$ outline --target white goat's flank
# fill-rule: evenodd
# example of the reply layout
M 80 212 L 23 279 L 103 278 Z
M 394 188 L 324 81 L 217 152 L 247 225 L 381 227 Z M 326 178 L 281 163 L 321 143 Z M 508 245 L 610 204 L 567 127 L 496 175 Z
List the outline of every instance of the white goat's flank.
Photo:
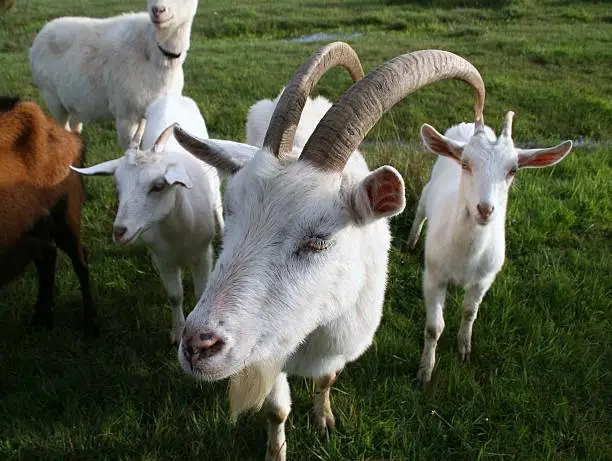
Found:
M 303 109 L 300 120 L 294 138 L 293 153 L 297 158 L 320 120 L 333 104 L 324 97 L 318 96 L 314 98 L 309 98 Z M 261 100 L 254 104 L 249 110 L 246 126 L 247 138 L 246 143 L 258 147 L 262 147 L 266 132 L 274 110 L 284 90 L 284 88 L 274 100 L 266 99 Z
M 181 268 L 190 268 L 192 272 L 196 298 L 203 292 L 212 263 L 212 240 L 216 232 L 222 232 L 223 226 L 219 177 L 215 169 L 200 161 L 187 152 L 171 136 L 160 152 L 150 150 L 162 131 L 176 122 L 189 126 L 202 138 L 208 138 L 205 122 L 197 106 L 191 99 L 181 96 L 165 96 L 156 100 L 147 111 L 147 123 L 142 142 L 144 150 L 140 151 L 127 150 L 123 157 L 77 171 L 83 174 L 114 174 L 119 196 L 119 204 L 114 224 L 115 233 L 121 227 L 126 229 L 120 240 L 125 243 L 140 242 L 148 248 L 169 296 L 173 309 L 173 325 L 170 339 L 177 343 L 184 325 L 184 319 L 182 311 L 183 293 L 181 278 Z M 152 191 L 152 186 L 161 180 L 169 184 L 161 192 Z
M 426 219 L 428 228 L 425 246 L 425 268 L 423 276 L 423 290 L 427 312 L 424 346 L 418 376 L 421 385 L 429 382 L 435 363 L 435 351 L 438 340 L 444 328 L 443 307 L 448 283 L 456 283 L 465 289 L 461 324 L 458 335 L 458 347 L 463 360 L 468 361 L 471 350 L 471 336 L 479 305 L 503 265 L 505 258 L 505 225 L 508 195 L 516 169 L 524 167 L 545 167 L 561 161 L 570 151 L 572 143 L 566 142 L 547 149 L 525 150 L 515 148 L 511 137 L 503 134 L 499 137 L 487 126 L 476 132 L 474 123 L 462 123 L 448 129 L 444 137 L 427 125 L 422 127 L 422 136 L 426 146 L 440 155 L 433 168 L 430 179 L 423 189 L 409 238 L 409 246 L 415 246 Z M 507 113 L 504 133 L 511 133 L 512 113 Z
M 104 19 L 81 17 L 64 17 L 55 19 L 46 24 L 35 38 L 29 53 L 30 64 L 34 81 L 39 88 L 50 112 L 60 123 L 80 130 L 80 124 L 104 120 L 114 120 L 117 125 L 118 138 L 122 148 L 126 149 L 138 123 L 151 103 L 161 95 L 181 95 L 184 83 L 182 65 L 189 49 L 191 26 L 197 7 L 197 0 L 148 0 L 146 12 L 130 13 Z M 152 21 L 154 7 L 165 7 L 164 24 L 156 26 Z M 176 59 L 168 59 L 157 46 L 181 55 Z

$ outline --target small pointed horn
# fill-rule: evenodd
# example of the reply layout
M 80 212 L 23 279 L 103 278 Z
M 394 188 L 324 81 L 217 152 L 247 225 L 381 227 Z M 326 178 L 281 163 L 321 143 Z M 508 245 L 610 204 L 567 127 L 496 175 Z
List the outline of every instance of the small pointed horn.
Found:
M 512 136 L 512 127 L 513 119 L 514 115 L 515 115 L 513 111 L 508 111 L 505 116 L 503 129 L 502 132 L 502 136 L 509 138 L 513 137 Z
M 353 81 L 359 81 L 363 76 L 363 70 L 358 57 L 354 50 L 347 44 L 343 42 L 335 42 L 322 47 L 310 56 L 297 70 L 287 85 L 280 98 L 271 119 L 264 141 L 264 147 L 268 148 L 280 159 L 292 150 L 294 137 L 306 101 L 313 88 L 326 72 L 335 67 L 344 67 L 350 74 Z
M 170 137 L 173 133 L 174 127 L 179 125 L 176 123 L 174 123 L 169 126 L 160 134 L 152 147 L 153 152 L 159 153 L 163 150 Z
M 130 142 L 129 146 L 129 150 L 139 150 L 144 133 L 145 128 L 146 124 L 146 118 L 142 118 L 138 125 L 137 129 Z
M 342 171 L 350 155 L 359 145 L 369 131 L 386 111 L 409 94 L 429 84 L 446 79 L 458 79 L 464 81 L 473 87 L 476 97 L 475 120 L 482 120 L 485 97 L 485 88 L 484 83 L 477 69 L 464 58 L 449 52 L 438 50 L 422 50 L 402 55 L 388 61 L 371 72 L 345 92 L 337 103 L 333 105 L 321 120 L 304 147 L 300 160 L 305 160 L 324 170 Z

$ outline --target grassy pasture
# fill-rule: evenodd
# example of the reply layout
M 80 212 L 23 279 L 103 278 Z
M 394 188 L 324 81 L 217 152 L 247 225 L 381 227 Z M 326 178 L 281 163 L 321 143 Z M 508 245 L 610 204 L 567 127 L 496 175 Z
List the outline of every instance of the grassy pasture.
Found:
M 347 40 L 359 53 L 366 71 L 403 52 L 426 48 L 448 49 L 466 57 L 479 68 L 487 85 L 486 122 L 497 129 L 507 109 L 516 111 L 514 136 L 520 146 L 551 145 L 567 138 L 597 143 L 594 147 L 579 144 L 563 163 L 553 168 L 519 172 L 511 192 L 508 221 L 506 265 L 483 302 L 475 327 L 471 366 L 461 365 L 454 340 L 459 326 L 460 290 L 451 290 L 447 299 L 446 328 L 438 347 L 438 360 L 431 386 L 423 392 L 414 387 L 425 315 L 420 288 L 423 244 L 414 252 L 406 251 L 405 242 L 418 196 L 434 159 L 418 147 L 418 126 L 427 121 L 442 130 L 471 116 L 472 94 L 462 83 L 440 82 L 413 95 L 389 112 L 366 138 L 363 149 L 371 166 L 393 164 L 406 178 L 408 207 L 392 224 L 395 235 L 384 318 L 372 348 L 341 375 L 332 396 L 339 429 L 327 440 L 318 436 L 311 420 L 312 384 L 303 379 L 292 379 L 293 410 L 287 426 L 288 456 L 291 460 L 599 460 L 612 459 L 611 370 L 612 211 L 612 10 L 609 2 L 549 0 L 323 0 L 200 1 L 186 65 L 185 94 L 194 98 L 205 115 L 211 136 L 243 140 L 246 111 L 257 99 L 275 96 L 297 66 L 321 44 L 288 41 L 313 33 L 355 34 Z M 201 459 L 250 461 L 264 459 L 265 429 L 261 415 L 244 417 L 235 427 L 227 423 L 226 383 L 194 385 L 178 368 L 175 348 L 169 345 L 170 314 L 162 287 L 143 250 L 118 248 L 109 235 L 117 203 L 111 178 L 86 180 L 89 197 L 84 216 L 84 236 L 89 249 L 95 296 L 102 320 L 102 337 L 96 341 L 81 338 L 78 285 L 65 257 L 60 257 L 55 331 L 34 331 L 27 327 L 36 295 L 35 271 L 0 291 L 0 460 L 147 460 Z M 145 1 L 18 0 L 11 11 L 0 13 L 0 94 L 18 94 L 41 101 L 30 77 L 26 52 L 35 34 L 49 18 L 67 15 L 105 16 L 144 8 Z M 112 123 L 85 126 L 90 163 L 120 155 Z M 316 91 L 334 100 L 348 86 L 348 76 L 334 70 L 321 81 Z M 186 281 L 186 311 L 194 305 L 190 282 Z

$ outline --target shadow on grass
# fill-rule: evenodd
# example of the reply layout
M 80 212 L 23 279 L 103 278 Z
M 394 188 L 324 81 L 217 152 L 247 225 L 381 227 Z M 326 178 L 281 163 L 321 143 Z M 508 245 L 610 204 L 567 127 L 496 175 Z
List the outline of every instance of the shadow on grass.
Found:
M 251 459 L 248 454 L 260 453 L 265 445 L 265 425 L 240 424 L 234 427 L 229 425 L 226 409 L 226 383 L 197 383 L 187 377 L 180 368 L 176 358 L 177 348 L 170 344 L 167 332 L 169 328 L 169 315 L 160 307 L 149 308 L 145 306 L 139 289 L 126 292 L 123 288 L 105 286 L 96 297 L 102 325 L 100 339 L 83 339 L 81 324 L 81 306 L 79 294 L 58 297 L 55 329 L 49 330 L 28 328 L 30 310 L 20 311 L 17 323 L 4 321 L 1 331 L 3 352 L 0 356 L 0 367 L 3 371 L 0 392 L 0 438 L 11 442 L 0 450 L 0 458 L 8 459 L 18 453 L 18 459 L 70 460 L 97 459 L 139 459 L 154 448 L 155 455 L 170 459 L 180 452 L 184 457 L 203 456 L 212 459 Z M 154 297 L 151 304 L 158 305 L 160 300 Z M 133 285 L 141 288 L 145 279 Z

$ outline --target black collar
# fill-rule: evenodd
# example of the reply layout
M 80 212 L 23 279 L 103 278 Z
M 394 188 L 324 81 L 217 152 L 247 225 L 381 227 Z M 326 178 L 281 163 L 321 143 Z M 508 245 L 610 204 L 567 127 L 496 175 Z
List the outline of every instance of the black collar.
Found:
M 162 53 L 165 56 L 169 59 L 178 59 L 181 55 L 181 53 L 175 53 L 165 50 L 161 45 L 157 44 L 157 45 L 159 49 Z

